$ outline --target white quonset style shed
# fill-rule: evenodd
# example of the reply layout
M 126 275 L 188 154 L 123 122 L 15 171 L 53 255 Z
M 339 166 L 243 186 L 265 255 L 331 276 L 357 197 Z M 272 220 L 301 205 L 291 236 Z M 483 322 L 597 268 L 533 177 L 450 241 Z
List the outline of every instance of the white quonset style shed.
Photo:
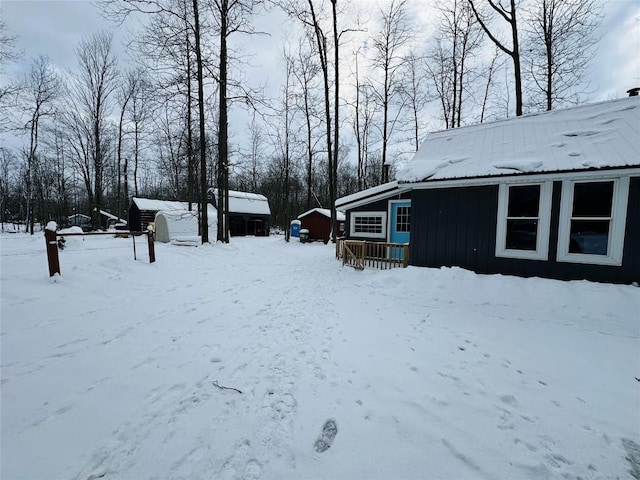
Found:
M 636 96 L 563 110 L 528 115 L 495 122 L 431 133 L 426 136 L 417 153 L 407 166 L 398 172 L 396 181 L 338 199 L 335 205 L 347 214 L 347 237 L 367 240 L 409 243 L 409 264 L 419 266 L 458 266 L 482 273 L 497 273 L 565 279 L 583 279 L 619 283 L 640 282 L 640 97 Z
M 198 204 L 193 204 L 190 212 L 188 202 L 158 200 L 133 197 L 129 210 L 129 223 L 131 231 L 144 231 L 151 222 L 155 224 L 156 241 L 163 242 L 169 242 L 177 237 L 194 237 L 198 235 L 199 228 L 198 221 Z M 208 214 L 209 236 L 215 235 L 217 223 L 216 210 L 208 204 Z

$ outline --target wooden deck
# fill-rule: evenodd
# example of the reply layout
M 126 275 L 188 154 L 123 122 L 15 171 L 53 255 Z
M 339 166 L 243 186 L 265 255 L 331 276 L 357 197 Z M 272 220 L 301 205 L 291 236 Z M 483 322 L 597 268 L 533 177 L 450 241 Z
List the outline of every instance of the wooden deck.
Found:
M 348 240 L 344 238 L 336 238 L 336 258 L 342 260 L 343 265 L 348 265 L 360 270 L 366 267 L 385 269 L 396 268 L 400 267 L 404 268 L 408 266 L 409 248 L 409 244 L 403 244 L 380 242 L 374 242 L 355 240 Z

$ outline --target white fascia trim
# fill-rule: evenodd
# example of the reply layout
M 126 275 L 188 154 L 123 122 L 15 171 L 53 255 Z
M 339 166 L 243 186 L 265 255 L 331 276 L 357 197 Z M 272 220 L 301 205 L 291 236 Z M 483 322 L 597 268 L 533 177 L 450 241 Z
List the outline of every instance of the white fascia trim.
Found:
M 518 182 L 501 183 L 499 186 L 499 196 L 497 218 L 495 256 L 505 258 L 513 258 L 533 260 L 548 260 L 548 252 L 550 232 L 551 204 L 553 185 L 553 181 L 549 180 L 542 183 L 538 182 L 528 182 L 524 183 Z M 539 219 L 537 229 L 537 247 L 536 251 L 507 249 L 506 246 L 506 232 L 508 205 L 508 187 L 515 185 L 525 185 L 523 184 L 541 185 L 538 216 Z
M 464 178 L 411 183 L 404 183 L 400 184 L 400 188 L 409 186 L 413 190 L 445 188 L 468 186 L 475 186 L 494 185 L 504 183 L 541 183 L 549 181 L 578 180 L 588 180 L 609 179 L 623 177 L 640 177 L 640 167 L 632 167 L 630 168 L 620 168 L 596 170 L 539 173 L 533 174 L 500 175 L 488 177 L 474 178 Z
M 612 213 L 608 246 L 608 255 L 600 255 L 569 253 L 569 245 L 571 210 L 573 203 L 574 185 L 577 181 L 569 180 L 563 181 L 560 211 L 557 256 L 557 262 L 620 266 L 622 265 L 626 224 L 629 186 L 630 181 L 629 177 L 615 178 L 609 176 L 601 179 L 614 182 L 614 189 L 612 203 Z
M 348 204 L 336 204 L 337 208 L 339 206 L 342 211 L 346 211 L 381 200 L 382 200 L 399 195 L 411 190 L 413 187 L 409 184 L 402 187 L 397 187 L 392 190 L 388 191 L 361 199 Z

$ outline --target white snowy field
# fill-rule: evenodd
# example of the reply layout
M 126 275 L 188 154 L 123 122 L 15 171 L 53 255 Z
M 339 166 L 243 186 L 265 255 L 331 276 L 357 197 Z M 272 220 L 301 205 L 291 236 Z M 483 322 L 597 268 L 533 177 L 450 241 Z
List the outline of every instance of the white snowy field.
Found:
M 149 264 L 144 239 L 138 239 L 138 261 L 133 261 L 132 240 L 107 237 L 70 238 L 60 254 L 62 277 L 49 280 L 43 235 L 1 235 L 1 479 L 37 479 L 551 479 L 631 479 L 640 477 L 640 381 L 640 287 L 478 275 L 457 268 L 354 271 L 334 259 L 333 245 L 285 243 L 282 237 L 233 238 L 230 245 L 191 247 L 156 244 L 157 263 Z M 314 447 L 328 419 L 336 422 L 337 435 L 324 435 L 331 448 L 319 453 Z

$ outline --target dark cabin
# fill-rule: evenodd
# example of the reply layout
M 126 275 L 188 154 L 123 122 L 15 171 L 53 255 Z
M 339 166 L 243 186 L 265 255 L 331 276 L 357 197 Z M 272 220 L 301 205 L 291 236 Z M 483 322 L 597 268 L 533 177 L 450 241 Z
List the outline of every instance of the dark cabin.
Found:
M 253 193 L 234 191 L 229 190 L 229 228 L 231 236 L 268 236 L 270 229 L 270 220 L 271 214 L 268 200 L 265 196 Z M 211 189 L 209 197 L 216 207 L 217 204 L 217 189 Z
M 640 96 L 528 115 L 495 122 L 427 134 L 415 156 L 397 176 L 398 180 L 336 200 L 336 206 L 346 212 L 346 237 L 366 240 L 409 243 L 409 265 L 430 267 L 457 266 L 484 274 L 505 274 L 529 277 L 534 276 L 566 280 L 582 279 L 615 283 L 640 283 L 640 113 Z
M 309 230 L 309 241 L 323 241 L 325 244 L 329 242 L 331 233 L 331 211 L 327 209 L 316 208 L 299 215 L 297 219 L 301 221 L 301 229 L 305 229 Z M 336 236 L 344 236 L 345 216 L 343 212 L 337 211 L 337 215 L 338 231 Z

